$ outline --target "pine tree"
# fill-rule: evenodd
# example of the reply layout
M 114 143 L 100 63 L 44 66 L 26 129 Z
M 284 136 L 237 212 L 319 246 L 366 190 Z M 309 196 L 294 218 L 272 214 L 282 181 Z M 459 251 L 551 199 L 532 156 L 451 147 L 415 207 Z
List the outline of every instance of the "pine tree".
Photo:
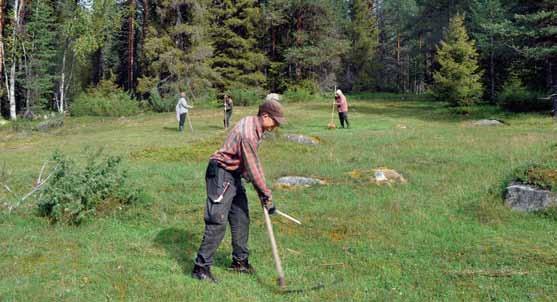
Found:
M 283 54 L 288 67 L 288 73 L 295 85 L 302 80 L 310 80 L 318 83 L 321 88 L 332 88 L 336 83 L 336 74 L 341 66 L 341 57 L 347 53 L 350 47 L 348 39 L 341 36 L 342 15 L 338 13 L 341 4 L 335 1 L 302 0 L 290 1 L 287 13 L 289 17 L 289 38 L 285 46 Z
M 248 87 L 261 86 L 265 81 L 265 77 L 262 72 L 264 64 L 268 61 L 266 57 L 257 47 L 256 31 L 257 27 L 261 22 L 261 12 L 255 0 L 213 0 L 210 11 L 212 15 L 211 26 L 211 35 L 215 49 L 212 64 L 213 68 L 219 73 L 221 80 L 217 85 L 220 89 L 227 89 L 231 87 Z
M 469 39 L 464 23 L 464 17 L 461 15 L 457 15 L 451 18 L 448 29 L 443 40 L 437 50 L 437 61 L 440 67 L 433 75 L 434 81 L 434 93 L 437 99 L 447 101 L 453 105 L 458 106 L 463 106 L 470 105 L 479 101 L 483 89 L 481 81 L 482 72 L 479 69 L 477 58 L 479 58 L 473 41 Z
M 22 84 L 26 91 L 26 112 L 30 111 L 32 105 L 44 107 L 49 105 L 52 98 L 55 78 L 56 54 L 57 50 L 56 45 L 56 37 L 57 27 L 53 7 L 51 1 L 47 0 L 38 0 L 31 2 L 29 9 L 30 13 L 27 21 L 24 41 L 25 55 L 25 80 Z

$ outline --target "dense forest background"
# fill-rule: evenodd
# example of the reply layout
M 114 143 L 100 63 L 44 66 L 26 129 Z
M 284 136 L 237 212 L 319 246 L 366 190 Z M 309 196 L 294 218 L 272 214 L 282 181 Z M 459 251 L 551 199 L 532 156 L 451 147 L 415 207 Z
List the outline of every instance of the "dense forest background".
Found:
M 6 118 L 31 117 L 45 111 L 63 112 L 75 105 L 75 112 L 84 107 L 78 104 L 96 101 L 95 106 L 103 106 L 99 99 L 115 97 L 157 111 L 172 110 L 177 92 L 182 89 L 197 102 L 216 100 L 225 91 L 236 96 L 259 95 L 271 91 L 302 96 L 332 91 L 335 86 L 349 92 L 368 91 L 423 94 L 430 93 L 459 105 L 481 102 L 517 101 L 535 106 L 540 97 L 549 94 L 557 83 L 557 1 L 489 0 L 174 0 L 149 1 L 145 0 L 116 1 L 112 0 L 0 0 L 1 114 Z

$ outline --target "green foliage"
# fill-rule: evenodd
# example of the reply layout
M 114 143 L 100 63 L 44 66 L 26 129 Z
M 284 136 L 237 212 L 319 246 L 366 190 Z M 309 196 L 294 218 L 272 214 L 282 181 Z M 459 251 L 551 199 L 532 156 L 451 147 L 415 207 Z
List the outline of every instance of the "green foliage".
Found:
M 201 95 L 218 80 L 218 75 L 210 65 L 209 59 L 213 53 L 213 47 L 209 38 L 209 18 L 208 9 L 209 1 L 203 0 L 201 1 L 180 1 L 179 4 L 171 1 L 165 1 L 151 2 L 149 25 L 145 27 L 142 54 L 143 77 L 149 78 L 148 83 L 141 87 L 142 92 L 146 92 L 156 85 L 162 97 L 174 97 L 185 87 L 196 95 Z
M 156 112 L 171 112 L 175 110 L 176 102 L 177 104 L 177 100 L 176 98 L 168 97 L 162 98 L 157 88 L 152 88 L 150 91 L 148 100 L 149 108 Z
M 79 95 L 70 107 L 71 114 L 75 116 L 128 116 L 136 114 L 139 112 L 138 102 L 134 100 L 125 92 L 110 80 L 102 80 L 97 87 L 88 89 L 88 91 Z
M 227 89 L 231 87 L 252 87 L 261 86 L 266 80 L 262 72 L 263 66 L 267 61 L 266 57 L 257 47 L 256 29 L 261 20 L 261 12 L 256 2 L 251 0 L 240 0 L 238 1 L 226 0 L 213 1 L 210 11 L 212 15 L 211 35 L 214 47 L 214 54 L 211 60 L 212 66 L 220 76 L 217 85 L 220 89 Z
M 510 178 L 511 181 L 517 181 L 526 184 L 532 185 L 540 188 L 557 192 L 557 163 L 549 161 L 544 163 L 531 163 L 516 169 Z
M 26 30 L 23 42 L 26 53 L 27 59 L 25 66 L 25 80 L 22 85 L 28 91 L 29 103 L 36 106 L 47 107 L 52 97 L 56 71 L 56 35 L 58 28 L 55 18 L 53 7 L 50 1 L 31 1 L 29 20 L 26 25 Z
M 288 85 L 286 90 L 283 96 L 286 102 L 307 102 L 313 100 L 317 97 L 319 97 L 320 90 L 318 85 L 315 81 L 311 80 L 304 80 L 297 83 Z
M 90 155 L 84 168 L 79 168 L 73 160 L 57 152 L 53 155 L 52 160 L 55 166 L 55 170 L 39 198 L 38 205 L 39 214 L 48 218 L 54 222 L 61 222 L 71 224 L 79 224 L 88 218 L 104 213 L 120 209 L 124 206 L 139 202 L 141 198 L 140 192 L 134 188 L 130 187 L 126 170 L 121 168 L 121 158 L 117 157 L 101 158 L 101 151 Z
M 375 4 L 373 0 L 354 0 L 353 3 L 354 18 L 352 22 L 352 40 L 353 42 L 350 55 L 350 59 L 356 76 L 356 80 L 353 85 L 355 91 L 369 91 L 375 89 L 377 80 L 375 77 L 376 73 L 376 52 L 379 45 L 379 38 L 378 40 L 379 30 L 377 20 L 374 10 Z
M 265 96 L 265 92 L 259 88 L 231 88 L 226 91 L 232 98 L 235 105 L 245 106 L 258 104 L 262 101 Z
M 465 106 L 477 103 L 482 95 L 483 90 L 483 86 L 481 82 L 482 72 L 480 71 L 477 59 L 478 55 L 473 42 L 469 38 L 464 25 L 464 17 L 459 14 L 452 18 L 444 38 L 437 50 L 437 60 L 440 66 L 439 70 L 434 72 L 433 76 L 435 83 L 433 89 L 435 97 L 439 100 L 448 102 L 454 106 Z
M 525 112 L 549 110 L 551 107 L 551 100 L 540 98 L 543 96 L 538 92 L 529 90 L 516 75 L 512 75 L 504 85 L 497 98 L 498 104 L 502 107 L 513 112 Z

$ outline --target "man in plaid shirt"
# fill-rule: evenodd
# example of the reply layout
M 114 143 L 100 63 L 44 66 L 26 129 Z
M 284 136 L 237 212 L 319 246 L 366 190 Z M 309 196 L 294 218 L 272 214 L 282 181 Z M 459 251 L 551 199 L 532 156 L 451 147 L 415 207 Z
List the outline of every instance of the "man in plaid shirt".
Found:
M 253 273 L 254 269 L 248 262 L 249 251 L 247 246 L 249 229 L 249 216 L 247 196 L 241 180 L 242 177 L 252 182 L 262 204 L 272 215 L 275 211 L 271 191 L 266 184 L 263 170 L 258 157 L 257 150 L 265 131 L 270 131 L 284 123 L 283 110 L 276 94 L 269 94 L 264 103 L 260 105 L 258 115 L 245 117 L 231 130 L 221 149 L 215 152 L 210 158 L 206 173 L 206 181 L 207 197 L 204 217 L 205 223 L 204 236 L 195 261 L 192 277 L 197 279 L 217 282 L 210 271 L 213 255 L 224 237 L 227 222 L 231 225 L 232 245 L 233 249 L 232 254 L 233 261 L 230 268 L 235 271 L 243 273 Z

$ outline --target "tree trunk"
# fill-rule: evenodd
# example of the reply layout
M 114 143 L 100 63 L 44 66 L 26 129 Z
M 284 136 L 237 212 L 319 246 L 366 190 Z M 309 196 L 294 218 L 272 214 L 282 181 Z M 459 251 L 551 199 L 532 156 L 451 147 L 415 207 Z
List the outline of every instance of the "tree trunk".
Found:
M 547 87 L 550 91 L 552 89 L 554 84 L 553 71 L 553 66 L 552 61 L 549 57 L 546 61 L 547 67 Z
M 8 95 L 10 111 L 10 120 L 16 120 L 16 110 L 15 87 L 16 67 L 16 63 L 17 59 L 16 56 L 15 51 L 13 51 L 12 58 L 12 64 L 10 69 L 10 73 Z M 16 38 L 20 31 L 21 19 L 23 15 L 25 4 L 25 0 L 14 0 L 14 26 L 12 34 L 12 47 L 15 47 L 16 43 Z
M 135 8 L 135 4 L 136 6 L 135 0 L 129 0 L 129 13 L 128 44 L 128 90 L 131 91 L 133 90 L 133 77 L 134 55 L 134 51 L 135 35 L 134 37 L 135 30 L 134 26 Z
M 296 18 L 296 34 L 297 32 L 296 39 L 296 45 L 297 47 L 301 47 L 303 42 L 302 40 L 303 22 L 303 13 L 299 12 Z M 297 62 L 295 65 L 295 69 L 296 77 L 297 80 L 300 80 L 302 75 L 302 70 L 301 66 L 302 65 Z
M 4 52 L 3 34 L 4 24 L 4 4 L 5 4 L 4 0 L 0 0 L 0 79 L 1 77 L 3 72 Z
M 495 75 L 494 56 L 495 58 L 494 49 L 494 38 L 492 35 L 490 38 L 491 47 L 490 48 L 490 98 L 491 102 L 495 102 Z
M 59 98 L 57 106 L 58 108 L 58 112 L 63 114 L 64 110 L 65 96 L 65 76 L 66 62 L 67 48 L 67 44 L 66 42 L 66 46 L 64 49 L 62 61 L 62 65 L 60 81 L 59 88 Z
M 15 90 L 15 82 L 16 68 L 16 64 L 17 63 L 13 62 L 10 69 L 9 88 L 8 94 L 9 98 L 10 115 L 10 119 L 12 120 L 16 120 L 16 111 Z
M 400 35 L 398 31 L 397 31 L 396 35 L 397 39 L 396 54 L 396 60 L 398 71 L 397 80 L 397 84 L 400 92 L 401 87 L 403 87 L 404 86 L 402 82 L 403 76 L 402 68 L 400 59 L 401 47 Z

